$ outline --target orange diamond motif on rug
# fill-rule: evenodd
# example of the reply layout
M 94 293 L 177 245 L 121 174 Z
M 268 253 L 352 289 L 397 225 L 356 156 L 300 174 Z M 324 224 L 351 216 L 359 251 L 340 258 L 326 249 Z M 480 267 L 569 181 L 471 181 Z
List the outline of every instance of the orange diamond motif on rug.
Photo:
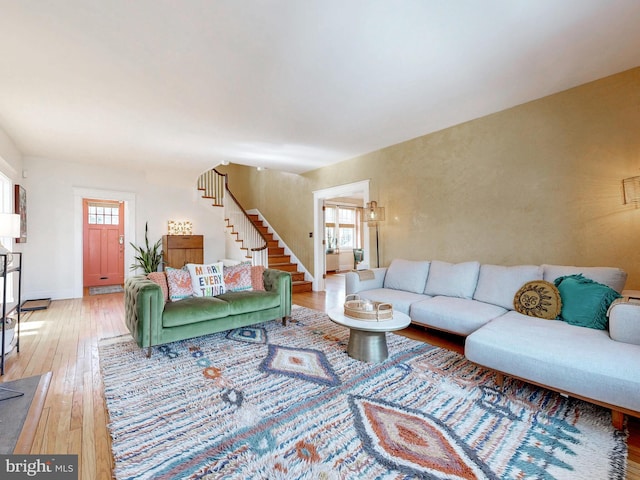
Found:
M 357 431 L 367 450 L 381 462 L 410 475 L 422 476 L 427 472 L 435 478 L 450 479 L 473 479 L 496 478 L 467 446 L 445 424 L 423 412 L 413 411 L 383 401 L 354 396 L 350 398 L 351 408 L 355 418 Z

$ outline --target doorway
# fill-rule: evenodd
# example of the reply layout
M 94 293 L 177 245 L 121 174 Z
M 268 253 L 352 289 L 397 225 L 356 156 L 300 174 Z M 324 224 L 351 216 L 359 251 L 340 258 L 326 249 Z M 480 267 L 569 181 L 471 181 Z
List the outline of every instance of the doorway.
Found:
M 325 291 L 325 280 L 323 277 L 326 267 L 326 248 L 323 242 L 325 235 L 325 222 L 323 212 L 323 206 L 326 200 L 337 197 L 355 197 L 362 198 L 365 205 L 369 200 L 369 188 L 370 180 L 366 180 L 357 182 L 315 191 L 313 192 L 314 198 L 314 272 L 313 291 Z M 364 261 L 369 265 L 369 229 L 365 228 L 363 232 L 364 237 L 363 244 L 365 246 L 364 255 Z
M 120 285 L 124 283 L 124 202 L 120 201 L 102 200 L 83 198 L 83 284 L 85 288 L 89 287 L 113 285 Z
M 136 244 L 135 226 L 136 218 L 136 194 L 131 192 L 98 189 L 94 188 L 73 187 L 74 199 L 74 241 L 73 245 L 74 257 L 74 281 L 73 294 L 74 298 L 82 298 L 84 294 L 83 281 L 83 265 L 84 261 L 83 256 L 83 200 L 87 198 L 100 200 L 117 201 L 124 201 L 124 265 L 132 265 L 135 261 L 135 252 L 130 243 Z M 125 270 L 125 280 L 128 275 Z

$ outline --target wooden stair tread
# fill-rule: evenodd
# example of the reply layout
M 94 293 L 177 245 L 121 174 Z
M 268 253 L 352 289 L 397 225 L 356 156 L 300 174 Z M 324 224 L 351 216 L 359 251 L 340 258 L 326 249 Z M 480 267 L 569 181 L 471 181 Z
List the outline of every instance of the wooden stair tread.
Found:
M 269 268 L 285 271 L 290 273 L 292 278 L 292 291 L 298 293 L 312 291 L 312 282 L 305 280 L 305 276 L 304 272 L 299 272 L 297 263 L 291 262 L 291 256 L 285 253 L 285 248 L 280 246 L 280 242 L 274 238 L 274 235 L 259 217 L 257 214 L 248 214 L 248 216 L 255 226 L 264 236 L 267 241 Z
M 292 292 L 294 293 L 311 292 L 312 290 L 312 282 L 308 281 L 302 281 L 298 282 L 292 282 Z

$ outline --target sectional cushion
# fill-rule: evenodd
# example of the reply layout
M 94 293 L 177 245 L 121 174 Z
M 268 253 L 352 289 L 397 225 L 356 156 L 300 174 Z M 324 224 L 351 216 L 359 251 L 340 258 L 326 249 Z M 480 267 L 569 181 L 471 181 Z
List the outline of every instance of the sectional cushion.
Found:
M 640 306 L 639 304 L 631 301 L 619 299 L 614 301 L 609 311 L 609 334 L 612 339 L 617 341 L 636 345 L 640 345 L 640 323 L 637 319 Z
M 429 272 L 429 268 L 430 262 L 426 261 L 413 261 L 401 259 L 394 259 L 388 269 L 384 281 L 384 288 L 407 291 L 420 294 L 424 292 L 425 286 Z
M 479 276 L 476 289 L 473 298 L 476 300 L 500 306 L 509 310 L 514 310 L 514 296 L 523 285 L 528 282 L 542 279 L 543 271 L 541 266 L 528 265 L 510 266 L 501 266 L 497 265 L 483 264 L 480 268 Z
M 465 355 L 470 361 L 498 371 L 580 396 L 640 412 L 640 369 L 629 366 L 640 365 L 640 349 L 635 345 L 612 341 L 606 331 L 576 327 L 562 321 L 540 319 L 512 311 L 490 322 L 467 337 L 465 343 Z
M 424 293 L 433 296 L 439 295 L 471 299 L 476 288 L 480 267 L 480 263 L 476 261 L 466 262 L 455 264 L 434 260 L 431 263 Z
M 360 298 L 378 302 L 391 303 L 394 310 L 409 315 L 411 305 L 416 302 L 418 302 L 430 297 L 423 294 L 418 294 L 401 290 L 388 289 L 384 288 L 379 288 L 377 289 L 366 290 L 358 292 Z
M 624 288 L 627 277 L 627 273 L 619 268 L 609 267 L 588 267 L 566 266 L 543 264 L 543 279 L 549 282 L 554 283 L 557 278 L 570 275 L 581 274 L 587 278 L 606 285 L 621 293 Z
M 492 320 L 506 313 L 506 309 L 495 305 L 468 299 L 453 297 L 438 296 L 430 299 L 426 299 L 411 305 L 410 315 L 413 322 L 441 330 L 450 332 L 460 335 L 468 335 Z

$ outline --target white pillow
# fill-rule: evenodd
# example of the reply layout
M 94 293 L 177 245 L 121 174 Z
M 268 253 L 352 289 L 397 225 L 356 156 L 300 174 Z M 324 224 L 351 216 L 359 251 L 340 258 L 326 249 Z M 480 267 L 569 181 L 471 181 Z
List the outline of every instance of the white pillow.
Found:
M 541 266 L 527 265 L 513 266 L 481 265 L 477 285 L 473 298 L 476 300 L 491 304 L 500 306 L 509 310 L 514 310 L 514 296 L 525 283 L 535 280 L 542 280 L 542 275 L 543 271 Z
M 423 293 L 429 271 L 430 262 L 426 261 L 412 261 L 400 259 L 394 259 L 388 268 L 385 277 L 383 286 L 387 288 L 406 291 L 416 293 Z
M 191 277 L 193 292 L 194 296 L 202 297 L 207 296 L 216 296 L 226 292 L 223 273 L 223 263 L 219 262 L 212 264 L 187 264 L 186 266 Z
M 455 264 L 433 260 L 431 264 L 424 293 L 433 296 L 439 295 L 471 299 L 472 298 L 476 287 L 480 266 L 479 262 L 475 261 Z

